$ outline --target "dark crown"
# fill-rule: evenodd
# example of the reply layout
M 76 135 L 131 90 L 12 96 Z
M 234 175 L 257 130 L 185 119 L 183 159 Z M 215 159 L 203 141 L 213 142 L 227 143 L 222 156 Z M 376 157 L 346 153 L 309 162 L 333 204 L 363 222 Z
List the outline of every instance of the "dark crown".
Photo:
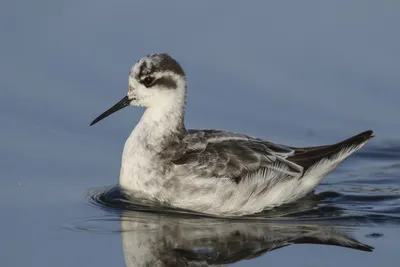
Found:
M 181 76 L 185 76 L 185 73 L 183 69 L 178 62 L 169 55 L 165 53 L 161 54 L 157 54 L 149 55 L 142 59 L 141 62 L 139 73 L 139 78 L 158 72 L 162 72 L 169 71 L 173 72 Z

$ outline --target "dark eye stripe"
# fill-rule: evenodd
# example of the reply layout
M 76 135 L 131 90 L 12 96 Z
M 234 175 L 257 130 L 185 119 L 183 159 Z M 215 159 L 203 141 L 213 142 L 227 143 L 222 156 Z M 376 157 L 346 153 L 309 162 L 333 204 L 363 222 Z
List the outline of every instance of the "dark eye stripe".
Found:
M 141 83 L 147 87 L 153 86 L 152 85 L 154 82 L 154 78 L 150 76 L 149 76 L 145 77 L 145 78 L 141 80 Z
M 162 77 L 156 80 L 155 80 L 151 86 L 155 86 L 156 85 L 164 87 L 168 89 L 176 89 L 177 85 L 175 81 L 170 77 Z

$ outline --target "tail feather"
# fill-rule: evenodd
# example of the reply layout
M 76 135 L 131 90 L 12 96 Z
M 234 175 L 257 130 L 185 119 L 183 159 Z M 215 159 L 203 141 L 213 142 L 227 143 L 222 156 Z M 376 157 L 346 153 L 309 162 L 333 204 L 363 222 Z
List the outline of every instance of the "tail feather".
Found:
M 305 171 L 311 167 L 318 163 L 322 160 L 329 160 L 337 156 L 341 153 L 345 152 L 342 158 L 339 162 L 344 159 L 352 153 L 360 148 L 369 140 L 374 137 L 373 131 L 368 130 L 338 143 L 330 145 L 313 147 L 298 148 L 294 148 L 295 154 L 286 159 L 303 167 Z

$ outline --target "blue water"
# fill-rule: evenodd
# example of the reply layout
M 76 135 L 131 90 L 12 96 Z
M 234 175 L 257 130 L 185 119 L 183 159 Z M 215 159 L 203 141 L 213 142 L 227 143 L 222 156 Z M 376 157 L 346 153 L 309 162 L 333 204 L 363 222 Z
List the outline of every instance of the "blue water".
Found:
M 153 2 L 74 0 L 70 1 L 18 0 L 1 2 L 0 15 L 0 195 L 1 231 L 0 256 L 2 266 L 129 266 L 160 260 L 175 266 L 184 266 L 189 262 L 252 266 L 398 266 L 399 255 L 400 177 L 400 104 L 400 34 L 400 5 L 395 1 L 299 1 L 244 3 L 228 1 L 174 2 Z M 245 133 L 292 146 L 320 145 L 335 142 L 367 129 L 374 129 L 376 137 L 323 181 L 312 195 L 298 203 L 243 221 L 220 220 L 179 213 L 172 215 L 161 210 L 135 205 L 123 206 L 111 192 L 115 193 L 124 141 L 141 116 L 143 109 L 131 108 L 119 112 L 95 127 L 89 127 L 90 121 L 126 94 L 128 72 L 131 65 L 143 55 L 166 51 L 179 60 L 188 74 L 188 104 L 186 122 L 188 128 L 213 128 Z M 348 249 L 343 243 L 356 245 Z

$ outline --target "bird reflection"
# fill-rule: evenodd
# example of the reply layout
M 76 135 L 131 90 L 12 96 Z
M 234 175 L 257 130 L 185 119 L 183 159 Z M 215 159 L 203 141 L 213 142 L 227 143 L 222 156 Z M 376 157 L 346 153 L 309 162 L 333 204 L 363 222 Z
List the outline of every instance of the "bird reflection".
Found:
M 225 266 L 243 260 L 254 258 L 271 251 L 295 244 L 314 244 L 336 246 L 364 251 L 372 251 L 373 248 L 350 237 L 344 227 L 328 225 L 328 223 L 316 223 L 256 220 L 252 219 L 240 219 L 232 220 L 212 218 L 196 217 L 179 214 L 159 214 L 144 212 L 126 211 L 121 213 L 121 226 L 123 249 L 125 260 L 128 267 L 139 266 L 172 266 L 176 267 L 191 266 Z

